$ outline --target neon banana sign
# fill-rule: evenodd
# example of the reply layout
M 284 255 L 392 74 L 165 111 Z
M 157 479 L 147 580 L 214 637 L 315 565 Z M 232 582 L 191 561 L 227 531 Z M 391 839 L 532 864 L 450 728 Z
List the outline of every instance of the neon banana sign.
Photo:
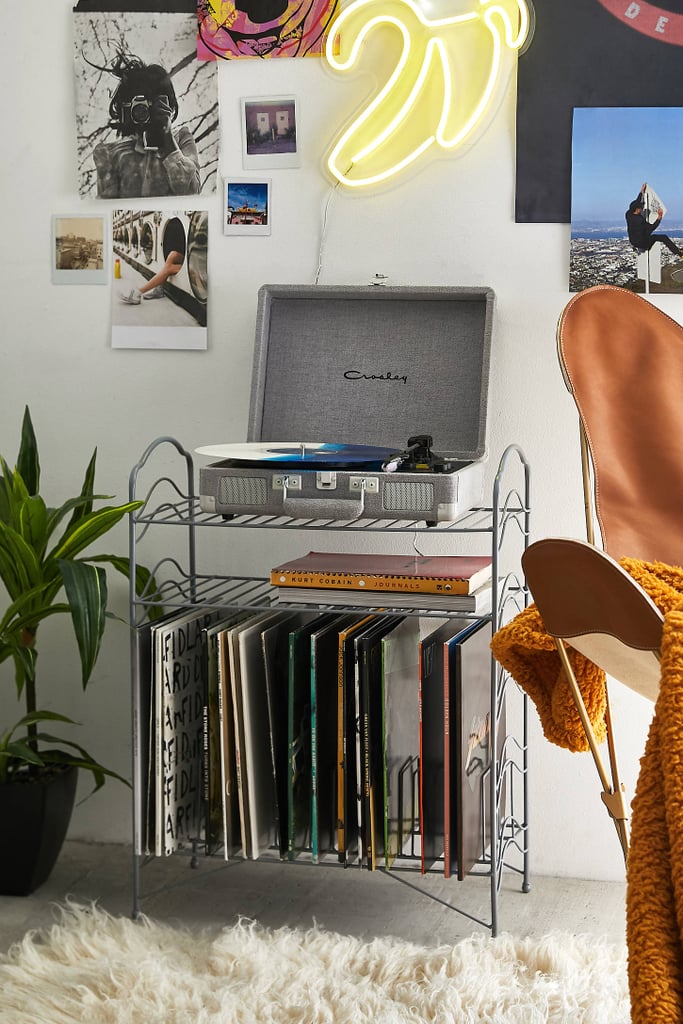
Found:
M 344 9 L 332 25 L 326 42 L 326 60 L 335 71 L 346 72 L 353 68 L 369 35 L 380 26 L 388 26 L 400 33 L 401 47 L 395 66 L 382 87 L 338 138 L 327 160 L 330 173 L 344 185 L 353 188 L 378 184 L 405 169 L 434 146 L 450 152 L 470 138 L 490 103 L 500 79 L 505 52 L 520 50 L 527 38 L 531 24 L 526 0 L 509 0 L 505 3 L 479 0 L 478 8 L 456 16 L 428 19 L 414 0 L 356 0 Z M 474 63 L 466 77 L 462 76 L 468 60 Z M 460 56 L 456 65 L 452 58 L 454 50 Z

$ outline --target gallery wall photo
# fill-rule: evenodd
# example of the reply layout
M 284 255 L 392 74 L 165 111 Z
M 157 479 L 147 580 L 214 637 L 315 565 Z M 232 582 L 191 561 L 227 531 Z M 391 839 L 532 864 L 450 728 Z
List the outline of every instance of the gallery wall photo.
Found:
M 650 291 L 683 294 L 683 260 L 680 255 L 683 236 L 683 108 L 658 107 L 598 108 L 577 108 L 573 114 L 571 243 L 570 248 L 570 291 L 578 291 L 600 284 L 610 284 L 643 293 L 648 285 Z
M 147 4 L 119 3 L 113 12 L 112 4 L 81 1 L 73 12 L 76 89 L 76 130 L 78 189 L 81 198 L 133 198 L 216 193 L 218 176 L 219 132 L 217 65 L 196 60 L 196 13 L 176 10 L 183 5 L 166 0 L 165 5 L 177 9 L 160 12 L 142 10 Z
M 111 339 L 113 348 L 206 350 L 207 346 L 208 289 L 208 212 L 195 210 L 145 210 L 115 209 L 112 215 L 112 246 L 113 278 L 111 294 Z

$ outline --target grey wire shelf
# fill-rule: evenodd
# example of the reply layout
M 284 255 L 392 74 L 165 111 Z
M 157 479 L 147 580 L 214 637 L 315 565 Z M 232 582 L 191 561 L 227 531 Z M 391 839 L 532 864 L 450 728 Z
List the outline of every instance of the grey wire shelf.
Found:
M 196 605 L 205 609 L 296 610 L 371 613 L 381 607 L 349 607 L 337 594 L 327 605 L 288 602 L 281 590 L 262 577 L 217 574 L 199 571 L 196 550 L 197 531 L 207 529 L 229 530 L 324 531 L 446 535 L 453 538 L 473 534 L 487 536 L 492 556 L 492 607 L 488 614 L 469 613 L 473 617 L 490 619 L 493 633 L 528 603 L 528 593 L 519 566 L 519 555 L 528 543 L 530 528 L 530 468 L 519 446 L 510 445 L 502 455 L 494 481 L 491 505 L 473 508 L 453 522 L 427 524 L 421 520 L 377 519 L 338 520 L 326 519 L 296 519 L 286 516 L 235 515 L 230 518 L 202 511 L 195 487 L 195 468 L 192 456 L 172 437 L 160 437 L 147 448 L 130 474 L 130 500 L 143 502 L 129 517 L 129 548 L 132 568 L 138 565 L 138 547 L 156 527 L 176 527 L 185 539 L 183 558 L 163 557 L 150 569 L 158 590 L 136 595 L 132 571 L 130 597 L 131 646 L 131 681 L 134 722 L 144 720 L 141 692 L 139 639 L 142 627 L 161 605 L 164 611 Z M 496 662 L 491 662 L 490 736 L 491 758 L 482 783 L 482 821 L 489 822 L 489 831 L 481 836 L 481 855 L 471 874 L 486 876 L 490 882 L 490 921 L 473 918 L 452 903 L 443 905 L 498 934 L 498 899 L 505 870 L 522 875 L 522 891 L 530 890 L 528 795 L 528 700 Z M 133 728 L 133 800 L 135 817 L 143 795 L 140 789 L 149 766 L 143 760 L 140 732 Z M 469 615 L 465 612 L 440 608 L 420 609 L 410 602 L 406 606 L 384 609 L 392 614 L 441 617 Z M 505 710 L 511 687 L 521 700 L 521 735 L 507 732 Z M 174 463 L 172 475 L 153 475 L 146 490 L 141 483 L 152 461 L 168 455 L 169 446 Z M 141 908 L 141 868 L 147 857 L 136 851 L 133 874 L 133 914 L 137 917 Z M 389 874 L 405 882 L 395 869 L 406 870 L 409 878 L 420 874 L 415 858 L 401 856 Z M 512 568 L 504 563 L 502 552 L 509 545 L 516 550 Z M 199 836 L 192 844 L 193 864 L 197 863 L 203 840 Z M 499 750 L 497 743 L 499 729 L 505 734 Z M 178 469 L 178 457 L 185 470 Z

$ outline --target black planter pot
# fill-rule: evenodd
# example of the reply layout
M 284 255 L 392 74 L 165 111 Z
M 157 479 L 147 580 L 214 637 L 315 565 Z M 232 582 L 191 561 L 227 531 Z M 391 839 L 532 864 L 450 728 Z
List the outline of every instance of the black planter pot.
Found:
M 0 845 L 0 894 L 21 896 L 30 894 L 47 879 L 59 855 L 70 821 L 75 798 L 78 771 L 76 767 L 68 766 L 41 779 L 0 784 L 0 819 L 3 823 L 3 833 Z

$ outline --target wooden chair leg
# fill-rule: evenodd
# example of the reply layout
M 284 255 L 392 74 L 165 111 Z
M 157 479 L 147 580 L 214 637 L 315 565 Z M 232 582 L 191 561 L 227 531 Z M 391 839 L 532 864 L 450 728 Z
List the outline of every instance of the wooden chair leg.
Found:
M 610 780 L 600 753 L 599 745 L 574 673 L 571 666 L 564 641 L 556 637 L 555 642 L 572 695 L 581 719 L 602 786 L 601 798 L 614 822 L 625 860 L 628 855 L 628 844 L 627 817 L 624 795 L 624 788 L 619 779 L 613 735 L 610 706 L 608 695 L 606 717 L 608 746 L 612 776 Z

